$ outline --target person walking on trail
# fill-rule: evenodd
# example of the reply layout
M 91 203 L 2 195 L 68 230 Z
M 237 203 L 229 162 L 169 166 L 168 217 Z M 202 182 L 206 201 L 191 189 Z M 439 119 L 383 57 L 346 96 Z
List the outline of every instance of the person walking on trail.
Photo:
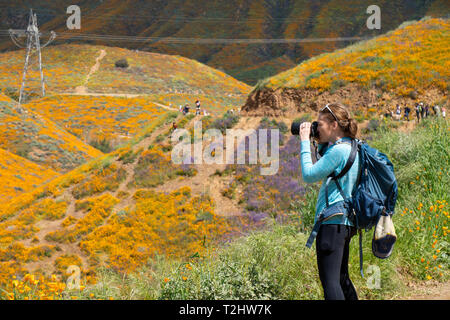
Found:
M 421 112 L 420 105 L 418 102 L 415 107 L 416 116 L 417 122 L 420 122 L 420 116 Z
M 356 120 L 352 118 L 348 110 L 344 105 L 337 103 L 327 105 L 319 111 L 318 123 L 319 145 L 318 150 L 322 157 L 314 164 L 312 163 L 310 143 L 310 137 L 311 123 L 307 122 L 302 123 L 300 127 L 301 151 L 301 171 L 303 180 L 307 183 L 312 183 L 323 180 L 317 200 L 314 223 L 319 215 L 324 209 L 332 208 L 337 212 L 322 223 L 317 234 L 316 245 L 317 263 L 325 300 L 358 300 L 356 289 L 349 277 L 348 267 L 350 239 L 356 234 L 356 229 L 349 219 L 345 208 L 342 203 L 344 199 L 335 184 L 328 184 L 328 199 L 330 207 L 326 207 L 327 202 L 325 186 L 328 176 L 333 173 L 339 174 L 346 164 L 351 151 L 351 142 L 356 136 L 358 129 Z M 357 154 L 354 162 L 348 172 L 339 179 L 342 191 L 346 197 L 350 197 L 355 186 L 360 165 L 359 155 Z
M 445 120 L 446 114 L 446 109 L 444 105 L 442 108 L 442 116 Z
M 200 115 L 200 101 L 198 100 L 197 99 L 195 103 L 196 105 L 196 115 Z
M 423 120 L 425 116 L 425 108 L 423 103 L 421 102 L 420 101 L 419 106 L 421 114 L 421 119 Z
M 190 105 L 186 104 L 183 110 L 183 115 L 185 115 L 189 113 L 189 106 Z
M 395 114 L 395 118 L 396 120 L 400 120 L 401 116 L 401 109 L 399 105 L 397 103 Z
M 440 110 L 439 105 L 436 104 L 433 108 L 433 110 L 435 114 L 436 117 L 440 117 Z
M 409 121 L 409 114 L 411 110 L 407 105 L 404 110 L 404 119 L 408 121 Z
M 429 106 L 427 103 L 425 106 L 425 117 L 427 117 L 428 119 L 429 113 Z

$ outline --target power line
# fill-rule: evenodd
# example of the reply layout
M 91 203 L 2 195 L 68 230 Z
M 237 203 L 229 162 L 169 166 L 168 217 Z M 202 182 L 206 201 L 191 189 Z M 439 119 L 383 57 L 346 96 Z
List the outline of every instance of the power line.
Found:
M 148 42 L 171 43 L 176 43 L 215 44 L 277 44 L 298 43 L 321 42 L 359 41 L 373 38 L 368 36 L 320 38 L 292 38 L 288 39 L 276 38 L 214 38 L 192 38 L 170 37 L 153 37 L 131 36 L 125 36 L 105 34 L 88 34 L 64 32 L 57 32 L 58 39 L 87 40 L 121 41 L 128 42 Z M 45 32 L 41 32 L 40 35 L 51 35 L 51 33 Z M 0 35 L 4 34 L 4 30 L 0 30 Z

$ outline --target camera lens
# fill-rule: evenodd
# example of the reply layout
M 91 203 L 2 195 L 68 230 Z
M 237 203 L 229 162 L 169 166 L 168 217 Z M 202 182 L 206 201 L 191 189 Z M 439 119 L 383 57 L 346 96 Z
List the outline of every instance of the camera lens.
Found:
M 299 135 L 300 125 L 302 123 L 298 122 L 293 122 L 291 125 L 291 134 L 294 135 Z
M 318 123 L 319 122 L 316 121 L 312 122 L 311 127 L 310 138 L 319 138 L 319 133 L 317 129 L 318 127 Z

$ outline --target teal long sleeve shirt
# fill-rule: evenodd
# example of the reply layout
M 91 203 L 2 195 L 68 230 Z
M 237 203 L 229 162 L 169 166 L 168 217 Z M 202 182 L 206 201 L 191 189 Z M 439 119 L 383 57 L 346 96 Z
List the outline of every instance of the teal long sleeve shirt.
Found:
M 322 180 L 323 182 L 318 195 L 314 223 L 316 222 L 318 215 L 326 208 L 325 187 L 327 177 L 333 172 L 337 175 L 344 167 L 349 157 L 351 150 L 351 145 L 347 143 L 336 144 L 339 142 L 351 142 L 350 138 L 345 137 L 340 139 L 334 144 L 327 147 L 322 145 L 326 150 L 322 157 L 314 164 L 312 162 L 310 144 L 309 140 L 301 142 L 301 167 L 303 180 L 307 183 L 314 183 Z M 359 165 L 359 155 L 357 155 L 354 163 L 348 172 L 338 180 L 346 197 L 351 197 L 352 192 L 357 180 Z M 334 182 L 332 180 L 328 186 L 328 198 L 330 206 L 335 203 L 344 200 L 341 195 Z M 337 216 L 323 222 L 323 224 L 341 224 L 353 226 L 352 222 L 345 216 Z

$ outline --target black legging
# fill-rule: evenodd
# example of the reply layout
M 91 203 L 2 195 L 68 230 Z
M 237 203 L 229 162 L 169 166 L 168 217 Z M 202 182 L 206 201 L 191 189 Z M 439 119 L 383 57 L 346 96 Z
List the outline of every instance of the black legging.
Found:
M 358 300 L 356 291 L 349 277 L 348 268 L 349 248 L 349 244 L 352 236 L 356 235 L 356 229 L 345 225 L 331 224 L 321 226 L 318 232 L 316 240 L 316 247 L 317 261 L 319 272 L 319 276 L 323 287 L 325 300 Z

